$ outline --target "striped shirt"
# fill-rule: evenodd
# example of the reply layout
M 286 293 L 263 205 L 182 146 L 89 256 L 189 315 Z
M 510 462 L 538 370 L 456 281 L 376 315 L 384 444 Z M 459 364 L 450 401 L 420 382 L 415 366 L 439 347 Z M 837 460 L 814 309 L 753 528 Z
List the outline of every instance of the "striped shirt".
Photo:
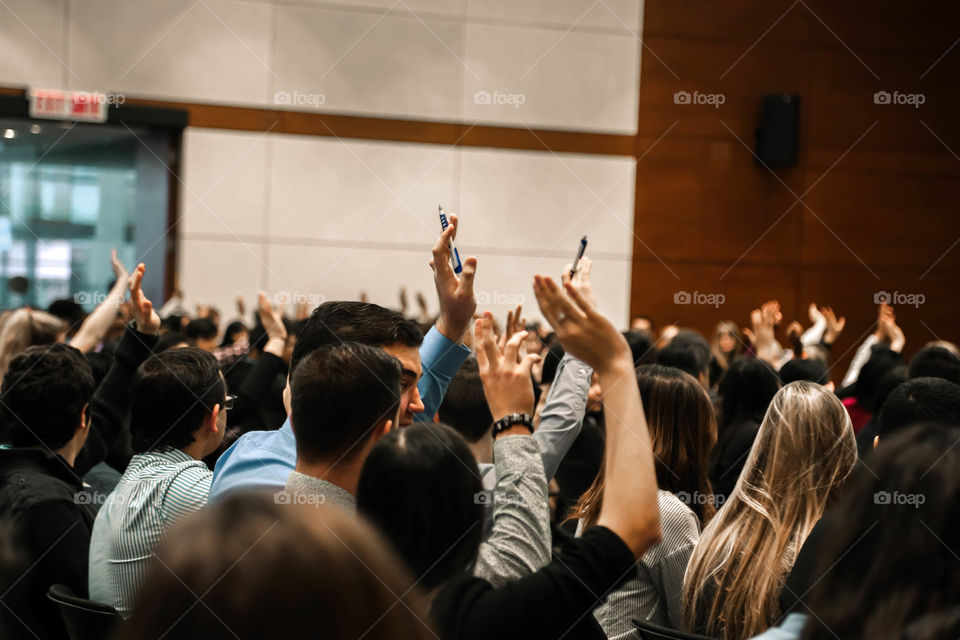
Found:
M 125 617 L 130 614 L 136 591 L 150 565 L 150 561 L 165 532 L 179 519 L 203 508 L 206 503 L 213 475 L 204 463 L 176 448 L 134 455 L 119 482 L 97 514 L 91 538 L 89 557 L 89 598 L 111 605 Z
M 681 607 L 683 581 L 687 565 L 700 533 L 699 522 L 691 509 L 672 493 L 658 489 L 658 508 L 662 534 L 661 540 L 644 554 L 636 565 L 636 572 L 618 588 L 609 594 L 605 603 L 595 609 L 594 614 L 609 639 L 628 634 L 635 628 L 631 621 L 636 618 L 669 628 L 680 629 L 682 622 Z

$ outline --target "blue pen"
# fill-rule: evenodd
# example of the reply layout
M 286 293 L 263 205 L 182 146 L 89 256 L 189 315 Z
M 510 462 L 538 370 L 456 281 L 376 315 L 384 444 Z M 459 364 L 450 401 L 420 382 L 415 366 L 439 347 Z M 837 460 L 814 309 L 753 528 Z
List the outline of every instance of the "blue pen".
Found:
M 570 272 L 570 277 L 573 278 L 575 274 L 578 264 L 584 253 L 587 245 L 587 237 L 583 236 L 580 241 L 580 245 L 575 259 L 572 265 Z
M 451 239 L 448 243 L 451 255 L 451 262 L 455 273 L 459 275 L 462 271 L 462 264 L 458 252 Z M 442 230 L 446 230 L 449 224 L 442 205 L 438 205 L 439 214 Z

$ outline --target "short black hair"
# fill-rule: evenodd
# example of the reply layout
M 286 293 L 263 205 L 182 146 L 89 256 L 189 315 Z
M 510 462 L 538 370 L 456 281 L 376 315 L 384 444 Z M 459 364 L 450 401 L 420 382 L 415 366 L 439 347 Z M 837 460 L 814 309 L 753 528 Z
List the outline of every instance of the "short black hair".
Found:
M 649 331 L 639 330 L 630 330 L 623 333 L 631 350 L 634 367 L 650 364 L 655 364 L 657 361 L 658 352 L 655 347 L 656 341 L 654 337 Z
M 90 351 L 84 354 L 85 358 L 90 365 L 92 374 L 97 388 L 106 376 L 114 361 L 114 356 L 103 352 Z
M 456 574 L 470 570 L 476 559 L 483 533 L 484 504 L 491 495 L 483 490 L 477 463 L 465 441 L 455 430 L 445 424 L 419 424 L 392 431 L 373 447 L 365 463 L 359 480 L 357 496 L 358 510 L 381 529 L 413 571 L 420 584 L 427 590 L 437 587 Z
M 89 363 L 77 349 L 61 343 L 30 347 L 12 359 L 0 387 L 3 411 L 4 433 L 12 446 L 21 447 L 41 445 L 51 451 L 59 449 L 70 441 L 79 425 L 82 412 L 94 393 L 95 383 Z
M 215 406 L 225 401 L 226 389 L 216 358 L 212 354 L 194 347 L 167 350 L 152 356 L 142 363 L 135 374 L 131 387 L 131 439 L 133 450 L 139 453 L 151 450 L 169 448 L 181 449 L 194 442 L 193 434 L 201 427 L 205 418 Z
M 710 347 L 706 340 L 699 334 L 691 330 L 682 330 L 664 347 L 659 352 L 657 356 L 657 364 L 674 367 L 690 374 L 695 378 L 709 371 L 710 355 Z
M 47 311 L 52 315 L 65 321 L 69 331 L 76 332 L 79 328 L 87 314 L 82 306 L 73 299 L 67 298 L 52 301 L 49 305 Z
M 960 384 L 960 359 L 948 349 L 938 346 L 928 346 L 917 351 L 912 358 L 909 365 L 909 378 L 930 377 L 942 378 L 956 384 Z
M 405 318 L 402 314 L 375 304 L 352 301 L 328 301 L 317 307 L 299 330 L 291 358 L 290 371 L 294 372 L 299 362 L 308 354 L 321 346 L 346 342 L 352 342 L 375 347 L 382 347 L 397 343 L 418 348 L 423 342 L 423 334 L 415 321 Z
M 821 385 L 826 385 L 830 380 L 828 367 L 824 361 L 818 358 L 810 358 L 806 359 L 794 358 L 784 364 L 779 371 L 779 376 L 783 385 L 799 380 L 814 382 Z
M 891 434 L 920 423 L 955 425 L 960 424 L 960 386 L 941 378 L 931 377 L 922 377 L 908 380 L 895 388 L 886 399 L 881 409 L 878 424 L 878 435 L 883 439 Z
M 855 397 L 860 405 L 868 411 L 873 412 L 879 411 L 881 405 L 873 403 L 877 385 L 886 373 L 902 363 L 902 355 L 898 352 L 894 351 L 884 344 L 876 344 L 871 347 L 870 357 L 860 370 L 854 386 Z
M 375 427 L 387 420 L 395 420 L 400 400 L 401 366 L 398 360 L 381 349 L 356 343 L 324 345 L 310 353 L 301 361 L 291 376 L 291 419 L 296 441 L 298 458 L 314 461 L 351 456 L 367 439 Z
M 168 350 L 179 344 L 185 343 L 189 346 L 195 346 L 194 341 L 189 338 L 184 334 L 180 332 L 169 331 L 160 335 L 154 346 L 153 353 L 160 353 Z
M 451 380 L 438 411 L 440 421 L 454 427 L 469 443 L 476 443 L 488 433 L 493 421 L 485 396 L 479 373 L 477 359 L 473 356 L 469 356 Z
M 202 339 L 212 339 L 217 337 L 218 333 L 218 327 L 213 321 L 208 318 L 198 318 L 189 322 L 185 330 L 187 337 L 193 340 Z

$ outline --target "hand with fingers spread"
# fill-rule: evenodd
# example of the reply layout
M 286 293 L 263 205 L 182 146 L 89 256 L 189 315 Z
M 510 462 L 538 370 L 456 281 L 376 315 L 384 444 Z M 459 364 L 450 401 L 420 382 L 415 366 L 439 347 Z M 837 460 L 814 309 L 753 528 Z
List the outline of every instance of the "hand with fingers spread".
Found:
M 159 333 L 161 322 L 160 318 L 154 309 L 152 303 L 144 294 L 142 290 L 142 282 L 145 271 L 145 265 L 141 262 L 135 269 L 129 285 L 130 289 L 131 313 L 136 323 L 138 332 L 154 335 Z
M 901 352 L 906 341 L 903 332 L 896 323 L 896 319 L 893 308 L 885 303 L 881 303 L 878 312 L 878 327 L 875 333 L 879 340 L 889 342 L 891 351 Z
M 509 339 L 502 350 L 498 346 L 494 335 L 492 314 L 486 312 L 474 324 L 474 340 L 479 372 L 487 402 L 494 420 L 499 420 L 513 413 L 525 413 L 532 416 L 534 407 L 534 391 L 530 372 L 534 363 L 539 361 L 540 355 L 529 354 L 521 358 L 519 354 L 520 343 L 527 336 L 525 331 L 518 332 Z
M 534 291 L 542 313 L 554 329 L 565 350 L 592 367 L 598 372 L 615 365 L 627 364 L 631 370 L 633 365 L 630 349 L 622 333 L 571 284 L 567 283 L 562 290 L 551 278 L 537 275 L 534 281 Z
M 442 232 L 433 248 L 433 257 L 430 263 L 433 272 L 440 305 L 440 316 L 436 324 L 437 330 L 451 341 L 459 342 L 467 331 L 476 308 L 476 302 L 473 285 L 477 267 L 477 258 L 469 257 L 463 261 L 461 275 L 456 275 L 450 262 L 450 243 L 456 236 L 459 225 L 458 216 L 451 214 L 448 227 Z
M 828 345 L 832 345 L 836 339 L 842 332 L 845 326 L 846 318 L 844 317 L 837 318 L 832 308 L 828 307 L 824 307 L 822 311 L 827 323 L 827 327 L 823 337 L 823 342 Z
M 578 263 L 576 272 L 571 280 L 570 273 L 573 264 L 566 264 L 561 275 L 563 286 L 570 282 L 576 290 L 577 289 L 586 301 L 592 306 L 596 306 L 590 277 L 592 266 L 592 261 L 585 254 Z
M 508 311 L 506 323 L 503 331 L 498 340 L 498 347 L 502 352 L 505 348 L 507 343 L 513 335 L 525 329 L 525 320 L 522 316 L 522 305 L 518 305 L 515 310 Z

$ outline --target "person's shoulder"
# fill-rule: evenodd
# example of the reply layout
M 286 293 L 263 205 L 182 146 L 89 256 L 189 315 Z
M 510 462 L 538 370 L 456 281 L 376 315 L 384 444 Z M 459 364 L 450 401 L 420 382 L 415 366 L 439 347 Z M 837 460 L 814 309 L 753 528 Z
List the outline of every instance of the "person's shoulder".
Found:
M 685 543 L 693 544 L 699 536 L 700 531 L 699 522 L 696 515 L 686 503 L 678 496 L 668 491 L 658 490 L 657 494 L 658 502 L 658 509 L 662 533 L 661 543 L 656 545 L 679 546 Z M 690 496 L 690 499 L 694 499 L 698 496 Z M 685 497 L 690 495 L 685 493 Z

